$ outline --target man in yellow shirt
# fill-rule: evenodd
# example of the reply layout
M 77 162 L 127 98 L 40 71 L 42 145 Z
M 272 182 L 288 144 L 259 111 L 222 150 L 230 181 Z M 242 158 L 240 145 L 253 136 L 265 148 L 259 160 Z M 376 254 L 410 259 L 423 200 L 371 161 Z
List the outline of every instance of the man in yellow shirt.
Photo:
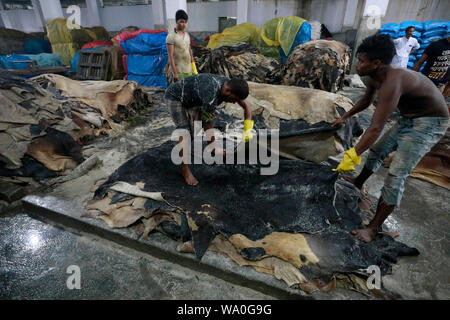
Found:
M 169 72 L 172 72 L 174 82 L 197 73 L 192 52 L 190 45 L 190 37 L 188 33 L 184 31 L 187 25 L 188 17 L 187 13 L 183 10 L 178 10 L 176 13 L 176 28 L 174 28 L 173 32 L 170 32 L 166 39 L 166 43 L 169 63 Z

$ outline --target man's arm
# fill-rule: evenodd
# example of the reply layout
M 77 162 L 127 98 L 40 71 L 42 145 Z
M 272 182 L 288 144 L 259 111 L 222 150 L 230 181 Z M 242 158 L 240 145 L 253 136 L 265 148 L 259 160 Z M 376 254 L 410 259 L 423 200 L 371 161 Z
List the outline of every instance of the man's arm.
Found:
M 189 50 L 191 59 L 191 63 L 194 62 L 195 62 L 192 51 L 191 46 L 189 43 Z
M 448 81 L 444 90 L 443 93 L 444 98 L 447 99 L 450 95 L 450 81 Z
M 418 41 L 416 40 L 413 49 L 412 47 L 412 51 L 409 53 L 411 54 L 420 49 L 420 45 Z
M 172 44 L 167 43 L 166 46 L 167 46 L 168 58 L 171 69 L 173 74 L 174 79 L 174 83 L 175 82 L 179 80 L 175 62 L 174 59 L 174 45 Z
M 332 126 L 334 126 L 340 124 L 344 124 L 347 119 L 369 107 L 372 102 L 374 101 L 376 93 L 376 89 L 373 85 L 371 80 L 369 80 L 367 84 L 367 87 L 364 95 L 355 105 L 352 109 L 347 112 L 339 119 L 334 122 L 333 122 Z
M 358 143 L 355 147 L 356 155 L 361 155 L 365 151 L 376 141 L 389 117 L 396 108 L 399 102 L 401 94 L 401 87 L 399 79 L 394 79 L 384 82 L 379 90 L 377 107 L 372 118 L 370 126 L 365 132 Z
M 421 57 L 416 63 L 412 69 L 413 70 L 417 72 L 419 72 L 420 69 L 426 60 L 427 60 L 428 56 L 427 54 L 423 53 Z
M 237 103 L 244 109 L 244 119 L 247 120 L 251 120 L 252 118 L 251 109 L 246 100 L 242 100 Z

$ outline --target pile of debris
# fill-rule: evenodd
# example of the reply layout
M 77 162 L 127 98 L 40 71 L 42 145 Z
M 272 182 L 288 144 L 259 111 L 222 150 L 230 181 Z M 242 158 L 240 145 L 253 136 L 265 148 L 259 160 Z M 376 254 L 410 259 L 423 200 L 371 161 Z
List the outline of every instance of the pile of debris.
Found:
M 227 77 L 242 78 L 246 80 L 261 83 L 266 83 L 267 74 L 274 70 L 279 64 L 277 60 L 263 56 L 254 45 L 246 43 L 240 43 L 232 46 L 223 46 L 213 50 L 199 46 L 192 46 L 192 48 L 196 63 L 198 72 L 203 73 L 209 73 L 226 76 Z M 171 78 L 171 75 L 165 74 Z
M 363 220 L 363 215 L 358 206 L 359 191 L 352 185 L 338 177 L 330 165 L 321 165 L 300 161 L 280 161 L 277 174 L 270 176 L 260 176 L 261 165 L 215 165 L 197 164 L 192 166 L 193 173 L 201 182 L 194 188 L 186 184 L 181 176 L 179 169 L 170 159 L 173 143 L 168 142 L 134 157 L 117 169 L 109 178 L 98 183 L 90 190 L 96 194 L 86 205 L 82 216 L 103 219 L 112 229 L 132 226 L 146 238 L 150 232 L 157 230 L 180 242 L 177 250 L 194 254 L 200 260 L 208 249 L 226 255 L 240 265 L 249 265 L 258 271 L 274 275 L 288 284 L 309 292 L 321 289 L 327 291 L 333 289 L 339 276 L 346 279 L 349 274 L 359 274 L 353 279 L 362 286 L 354 289 L 369 293 L 363 278 L 369 276 L 361 271 L 372 265 L 380 266 L 382 274 L 389 273 L 398 256 L 419 254 L 417 250 L 396 241 L 388 234 L 378 234 L 373 242 L 367 244 L 359 241 L 350 234 L 350 230 L 359 228 Z
M 289 56 L 284 64 L 281 65 L 269 74 L 266 83 L 313 88 L 335 93 L 343 87 L 345 75 L 350 66 L 351 49 L 345 44 L 337 41 L 321 40 L 316 40 L 297 46 Z
M 33 177 L 35 181 L 40 181 L 55 177 L 67 170 L 75 169 L 78 165 L 84 161 L 81 146 L 88 143 L 96 136 L 110 133 L 114 130 L 119 130 L 123 128 L 120 122 L 142 110 L 153 105 L 151 98 L 134 82 L 121 80 L 108 82 L 96 81 L 76 81 L 54 74 L 46 74 L 27 80 L 18 77 L 6 72 L 0 72 L 0 134 L 0 176 L 7 177 Z

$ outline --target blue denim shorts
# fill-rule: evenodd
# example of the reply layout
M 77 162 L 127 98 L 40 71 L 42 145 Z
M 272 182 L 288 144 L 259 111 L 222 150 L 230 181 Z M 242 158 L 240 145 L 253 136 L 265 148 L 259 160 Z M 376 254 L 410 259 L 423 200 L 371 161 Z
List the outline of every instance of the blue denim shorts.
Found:
M 431 117 L 422 117 L 413 119 L 400 118 L 398 122 L 371 148 L 365 165 L 368 169 L 374 172 L 378 170 L 384 160 L 391 152 L 396 151 L 389 169 L 389 173 L 380 195 L 387 204 L 399 206 L 404 190 L 404 186 L 406 179 L 424 155 L 445 135 L 449 122 L 449 118 Z

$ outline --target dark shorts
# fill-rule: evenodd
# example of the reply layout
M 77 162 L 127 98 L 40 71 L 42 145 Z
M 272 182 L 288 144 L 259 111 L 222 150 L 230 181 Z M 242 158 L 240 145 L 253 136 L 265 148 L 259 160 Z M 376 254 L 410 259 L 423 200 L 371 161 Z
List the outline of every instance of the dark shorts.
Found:
M 202 121 L 202 125 L 213 123 L 214 121 L 214 115 L 203 110 L 201 106 L 187 109 L 183 107 L 181 102 L 177 100 L 172 99 L 166 96 L 164 99 L 164 101 L 171 115 L 173 121 L 177 129 L 187 129 L 193 132 L 194 126 L 194 121 Z

